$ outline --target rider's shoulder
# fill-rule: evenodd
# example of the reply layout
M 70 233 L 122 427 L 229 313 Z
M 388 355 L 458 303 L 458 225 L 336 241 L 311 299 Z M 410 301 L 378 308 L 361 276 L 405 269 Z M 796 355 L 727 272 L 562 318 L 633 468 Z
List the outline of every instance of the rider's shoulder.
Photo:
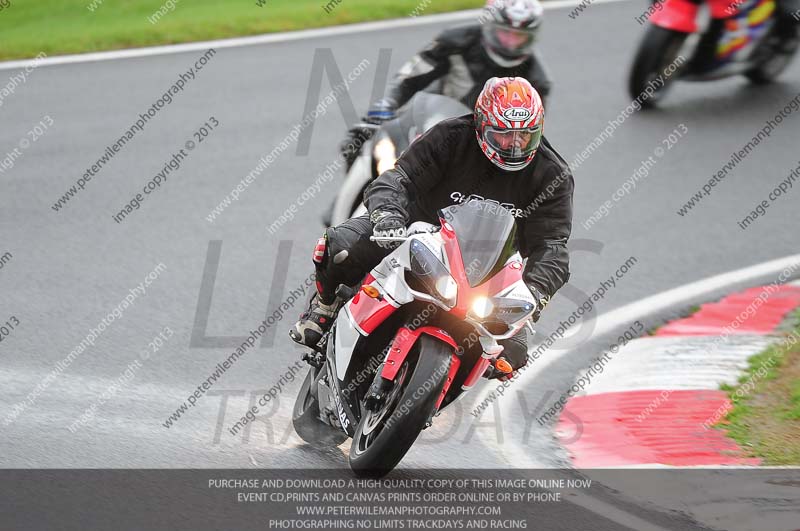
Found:
M 460 116 L 445 119 L 439 122 L 430 131 L 436 130 L 436 136 L 440 139 L 446 139 L 450 137 L 465 136 L 474 137 L 474 117 L 471 113 Z
M 462 26 L 445 30 L 437 36 L 437 42 L 440 47 L 452 53 L 456 53 L 472 49 L 480 39 L 481 33 L 480 25 L 474 25 Z
M 544 161 L 548 161 L 546 165 L 557 170 L 557 173 L 566 172 L 570 171 L 568 163 L 552 145 L 546 137 L 542 136 L 541 142 L 536 154 L 536 158 Z
M 458 150 L 460 146 L 474 138 L 474 128 L 472 114 L 449 118 L 442 120 L 416 139 L 412 144 L 424 144 L 436 152 L 447 152 L 453 150 Z

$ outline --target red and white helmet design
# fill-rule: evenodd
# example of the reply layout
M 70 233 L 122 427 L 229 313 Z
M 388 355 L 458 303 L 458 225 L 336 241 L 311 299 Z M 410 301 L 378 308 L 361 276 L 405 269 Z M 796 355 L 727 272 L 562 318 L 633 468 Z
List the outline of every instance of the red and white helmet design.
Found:
M 517 77 L 495 78 L 488 79 L 477 100 L 474 115 L 477 140 L 482 151 L 493 163 L 504 170 L 517 171 L 527 167 L 533 159 L 539 146 L 543 132 L 544 110 L 540 95 L 526 79 Z

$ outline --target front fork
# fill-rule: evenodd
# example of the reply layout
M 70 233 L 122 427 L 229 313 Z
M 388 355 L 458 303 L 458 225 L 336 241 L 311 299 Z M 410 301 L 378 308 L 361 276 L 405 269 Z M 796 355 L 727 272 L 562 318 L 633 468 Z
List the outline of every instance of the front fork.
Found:
M 497 370 L 497 365 L 500 355 L 505 348 L 498 344 L 494 338 L 485 336 L 479 336 L 479 341 L 483 351 L 480 357 L 466 378 L 462 386 L 462 390 L 466 391 L 475 385 L 480 378 L 487 372 L 487 369 Z

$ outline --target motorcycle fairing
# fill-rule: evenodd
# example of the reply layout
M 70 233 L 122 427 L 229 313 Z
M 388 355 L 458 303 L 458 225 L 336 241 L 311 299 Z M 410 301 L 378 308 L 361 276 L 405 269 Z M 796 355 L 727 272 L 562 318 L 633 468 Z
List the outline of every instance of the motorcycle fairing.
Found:
M 429 325 L 412 330 L 405 327 L 399 329 L 393 340 L 380 376 L 389 380 L 393 380 L 408 354 L 421 335 L 425 334 L 436 338 L 450 345 L 454 350 L 451 360 L 447 378 L 437 401 L 436 406 L 437 410 L 449 390 L 451 384 L 460 366 L 461 361 L 457 353 L 458 346 L 454 339 L 444 330 Z
M 328 341 L 327 360 L 328 379 L 331 387 L 330 392 L 334 402 L 335 411 L 343 429 L 349 437 L 353 437 L 359 420 L 353 412 L 353 405 L 342 395 L 341 388 L 343 383 L 342 378 L 345 374 L 355 345 L 354 340 L 351 348 L 340 348 L 341 340 L 340 335 L 343 331 L 346 336 L 348 330 L 356 330 L 353 328 L 341 327 L 339 322 L 344 312 L 340 312 L 340 316 L 335 327 L 331 331 L 334 341 Z
M 718 45 L 716 58 L 719 63 L 725 63 L 731 61 L 741 61 L 749 58 L 755 45 L 769 28 L 768 22 L 775 11 L 776 6 L 774 0 L 753 0 L 739 6 L 739 13 L 725 21 L 725 31 Z
M 518 254 L 513 255 L 503 268 L 487 281 L 475 287 L 471 287 L 465 269 L 459 243 L 452 228 L 447 221 L 442 220 L 441 236 L 444 242 L 444 248 L 450 267 L 450 272 L 458 286 L 457 304 L 452 311 L 459 318 L 466 318 L 471 302 L 480 296 L 489 297 L 496 296 L 502 293 L 509 293 L 514 292 L 517 297 L 528 302 L 535 302 L 531 293 L 524 285 L 522 274 L 523 270 Z
M 354 326 L 363 336 L 367 336 L 373 332 L 377 327 L 397 309 L 400 305 L 389 296 L 385 294 L 381 294 L 379 298 L 374 298 L 369 296 L 364 292 L 362 288 L 346 305 L 348 313 Z
M 685 33 L 695 33 L 698 29 L 696 19 L 700 5 L 693 3 L 689 0 L 665 0 L 663 9 L 652 14 L 650 18 L 650 22 L 657 26 L 667 29 Z
M 400 328 L 394 338 L 383 368 L 381 374 L 385 378 L 389 380 L 393 380 L 406 357 L 413 346 L 421 335 L 426 334 L 436 338 L 450 345 L 455 350 L 459 347 L 454 339 L 445 331 L 439 328 L 430 326 L 424 326 L 414 330 L 404 327 Z
M 349 311 L 349 305 L 345 305 L 342 311 L 338 314 L 335 325 L 332 330 L 336 331 L 331 342 L 329 338 L 328 344 L 335 347 L 336 364 L 337 372 L 334 373 L 339 381 L 343 381 L 352 357 L 353 352 L 359 339 L 363 337 L 361 331 L 357 328 L 356 323 Z

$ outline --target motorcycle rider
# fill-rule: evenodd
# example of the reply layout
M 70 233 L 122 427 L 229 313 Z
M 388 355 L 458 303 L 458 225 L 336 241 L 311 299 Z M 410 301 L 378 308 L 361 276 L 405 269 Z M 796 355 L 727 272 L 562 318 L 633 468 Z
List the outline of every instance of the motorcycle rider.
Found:
M 437 92 L 460 101 L 470 108 L 474 107 L 478 94 L 487 80 L 492 77 L 523 77 L 529 79 L 543 99 L 550 93 L 552 83 L 541 60 L 533 49 L 535 38 L 542 21 L 543 8 L 538 0 L 488 0 L 478 24 L 446 30 L 402 67 L 396 75 L 384 98 L 372 104 L 363 120 L 368 124 L 378 125 L 396 117 L 396 110 L 410 100 L 413 95 L 437 81 L 441 84 Z M 350 129 L 347 139 L 340 146 L 349 168 L 358 155 L 362 145 L 372 134 L 373 130 L 357 125 Z
M 407 224 L 416 221 L 438 224 L 437 210 L 474 198 L 494 200 L 508 208 L 517 219 L 517 248 L 526 260 L 523 279 L 538 303 L 534 320 L 555 293 L 569 278 L 569 258 L 566 244 L 571 231 L 574 182 L 568 165 L 542 135 L 544 112 L 540 96 L 525 78 L 490 78 L 476 101 L 474 113 L 442 121 L 413 142 L 397 161 L 395 168 L 385 171 L 366 189 L 364 197 L 369 214 L 351 219 L 327 230 L 314 249 L 313 260 L 316 270 L 317 292 L 290 334 L 293 340 L 307 346 L 315 346 L 331 325 L 337 312 L 335 291 L 340 284 L 355 285 L 391 251 L 392 244 L 371 242 L 370 236 L 405 236 Z M 515 371 L 527 362 L 527 337 L 524 329 L 515 336 L 499 343 L 505 347 L 503 353 Z

